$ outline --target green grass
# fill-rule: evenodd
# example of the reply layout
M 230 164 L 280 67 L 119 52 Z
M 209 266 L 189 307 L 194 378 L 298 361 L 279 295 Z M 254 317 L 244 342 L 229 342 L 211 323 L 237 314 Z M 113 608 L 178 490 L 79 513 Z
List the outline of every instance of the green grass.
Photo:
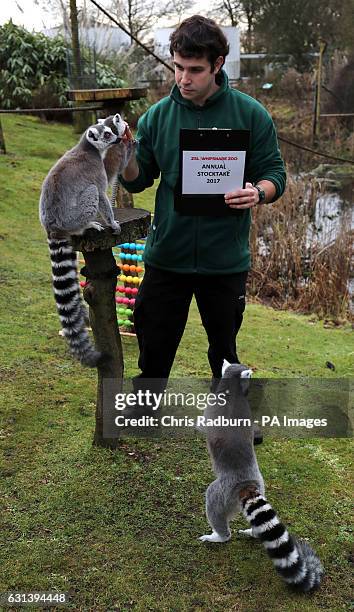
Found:
M 319 592 L 307 598 L 291 594 L 277 577 L 259 544 L 235 537 L 227 546 L 203 546 L 196 538 L 207 531 L 203 495 L 212 476 L 204 442 L 200 438 L 161 440 L 124 439 L 116 452 L 92 447 L 96 384 L 96 374 L 73 363 L 58 333 L 59 326 L 51 291 L 50 268 L 45 237 L 38 221 L 38 200 L 41 181 L 52 164 L 77 139 L 68 126 L 44 124 L 32 118 L 7 117 L 2 120 L 9 155 L 1 157 L 0 291 L 2 364 L 0 369 L 2 402 L 1 444 L 2 448 L 2 544 L 0 548 L 0 590 L 54 590 L 70 592 L 72 610 L 245 611 L 348 610 L 350 573 L 349 474 L 352 446 L 348 439 L 275 440 L 268 436 L 257 452 L 270 499 L 292 531 L 312 542 L 324 564 L 327 574 Z M 349 378 L 354 355 L 350 326 L 327 330 L 321 321 L 288 312 L 280 312 L 252 303 L 248 308 L 239 338 L 239 354 L 255 371 L 256 376 Z M 173 376 L 210 376 L 206 356 L 207 342 L 194 303 L 173 370 Z M 123 338 L 127 376 L 137 373 L 137 345 L 134 338 Z M 136 206 L 152 208 L 154 189 L 136 197 Z M 326 368 L 326 360 L 335 363 L 335 373 Z M 236 519 L 234 530 L 244 525 L 241 519 Z

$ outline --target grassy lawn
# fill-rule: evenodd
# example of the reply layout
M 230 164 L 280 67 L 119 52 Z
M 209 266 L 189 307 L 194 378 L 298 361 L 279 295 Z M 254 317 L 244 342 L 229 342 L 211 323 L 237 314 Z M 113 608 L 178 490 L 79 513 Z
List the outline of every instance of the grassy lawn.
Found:
M 97 374 L 74 363 L 58 333 L 59 325 L 52 294 L 46 239 L 38 221 L 38 199 L 41 182 L 54 161 L 77 140 L 70 127 L 40 123 L 37 119 L 6 116 L 2 121 L 9 155 L 0 157 L 1 195 L 0 209 L 1 401 L 2 492 L 1 503 L 0 592 L 11 590 L 70 592 L 71 610 L 242 611 L 349 610 L 351 565 L 349 515 L 350 494 L 348 473 L 353 447 L 349 439 L 316 439 L 296 440 L 267 438 L 257 452 L 270 499 L 292 532 L 311 541 L 327 571 L 321 590 L 310 596 L 293 595 L 279 580 L 259 543 L 236 538 L 236 531 L 245 525 L 240 517 L 234 521 L 234 539 L 225 546 L 204 546 L 196 538 L 207 530 L 203 494 L 212 477 L 204 441 L 197 436 L 186 439 L 154 440 L 124 438 L 116 452 L 92 447 Z M 313 317 L 278 311 L 250 303 L 239 338 L 239 354 L 259 377 L 297 377 L 350 378 L 353 359 L 353 344 L 351 327 L 327 328 Z M 173 376 L 209 376 L 206 338 L 194 303 L 174 367 Z M 126 375 L 137 374 L 137 344 L 135 338 L 123 338 Z M 152 208 L 154 188 L 136 197 L 136 206 Z M 334 372 L 325 367 L 328 360 L 336 365 Z

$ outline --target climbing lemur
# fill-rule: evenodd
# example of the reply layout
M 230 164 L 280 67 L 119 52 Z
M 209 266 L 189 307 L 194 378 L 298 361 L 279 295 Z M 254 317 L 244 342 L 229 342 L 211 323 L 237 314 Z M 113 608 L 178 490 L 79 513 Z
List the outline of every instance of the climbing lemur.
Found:
M 82 301 L 78 282 L 76 258 L 70 239 L 72 235 L 82 235 L 89 227 L 99 231 L 105 228 L 96 220 L 99 214 L 115 233 L 120 233 L 120 225 L 114 218 L 112 207 L 106 194 L 107 178 L 103 162 L 105 154 L 120 138 L 109 127 L 102 124 L 94 124 L 85 131 L 77 145 L 63 155 L 52 168 L 43 182 L 39 206 L 40 221 L 47 232 L 52 268 L 54 295 L 64 334 L 75 357 L 84 365 L 95 367 L 107 357 L 95 350 L 91 343 L 85 326 L 87 319 L 86 309 Z
M 260 539 L 276 569 L 284 581 L 299 591 L 307 592 L 319 586 L 323 573 L 321 562 L 308 544 L 291 536 L 264 495 L 264 481 L 258 465 L 253 445 L 253 430 L 251 413 L 247 397 L 247 391 L 251 370 L 240 364 L 230 364 L 224 360 L 222 379 L 215 394 L 228 399 L 214 406 L 208 405 L 204 413 L 205 419 L 200 429 L 206 434 L 209 452 L 217 478 L 209 486 L 206 492 L 206 514 L 213 533 L 199 537 L 204 542 L 227 542 L 231 537 L 229 522 L 238 512 L 242 512 L 251 527 L 239 532 Z M 242 426 L 220 426 L 215 419 L 221 415 L 228 419 L 242 419 L 234 422 Z

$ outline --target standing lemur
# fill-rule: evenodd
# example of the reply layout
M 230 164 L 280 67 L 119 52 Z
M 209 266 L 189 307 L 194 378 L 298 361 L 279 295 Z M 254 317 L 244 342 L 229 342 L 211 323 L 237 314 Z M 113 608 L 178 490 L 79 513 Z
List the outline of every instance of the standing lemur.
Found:
M 120 232 L 119 223 L 115 220 L 112 208 L 106 193 L 108 183 L 104 163 L 104 158 L 109 149 L 122 139 L 126 126 L 119 115 L 114 115 L 115 132 L 103 123 L 93 125 L 86 130 L 77 145 L 63 155 L 49 172 L 43 183 L 40 199 L 39 210 L 40 220 L 47 233 L 52 267 L 54 295 L 64 334 L 67 339 L 73 355 L 84 365 L 95 367 L 107 357 L 95 350 L 90 341 L 86 328 L 87 317 L 86 310 L 81 298 L 77 273 L 76 256 L 70 240 L 71 236 L 83 234 L 89 227 L 99 231 L 104 229 L 97 219 L 98 214 L 116 234 Z
M 321 562 L 308 544 L 291 536 L 264 495 L 264 481 L 258 465 L 253 445 L 253 430 L 251 413 L 247 397 L 247 388 L 251 371 L 241 364 L 230 364 L 224 361 L 223 375 L 216 393 L 227 400 L 206 408 L 204 415 L 206 420 L 199 429 L 206 433 L 208 448 L 217 478 L 209 486 L 206 492 L 206 510 L 208 521 L 213 530 L 210 535 L 200 536 L 203 542 L 227 542 L 231 536 L 229 522 L 238 512 L 242 512 L 251 527 L 240 532 L 261 540 L 277 571 L 286 583 L 300 591 L 307 592 L 319 586 L 323 572 Z M 226 419 L 233 419 L 233 425 L 220 426 L 216 418 L 221 415 Z

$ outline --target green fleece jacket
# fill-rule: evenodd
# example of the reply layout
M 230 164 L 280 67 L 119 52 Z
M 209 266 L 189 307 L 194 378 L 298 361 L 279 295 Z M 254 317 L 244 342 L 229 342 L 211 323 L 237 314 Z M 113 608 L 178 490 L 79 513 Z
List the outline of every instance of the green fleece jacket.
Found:
M 286 176 L 272 119 L 264 107 L 254 99 L 230 87 L 226 74 L 223 70 L 223 82 L 217 92 L 210 97 L 202 107 L 195 105 L 182 97 L 177 86 L 173 87 L 171 94 L 154 105 L 139 119 L 137 138 L 138 142 L 137 157 L 140 172 L 136 180 L 128 182 L 121 177 L 121 183 L 131 193 L 140 192 L 151 185 L 161 175 L 160 183 L 157 189 L 154 220 L 149 232 L 145 252 L 145 264 L 179 273 L 226 274 L 245 271 L 250 268 L 249 236 L 251 213 L 249 209 L 239 211 L 237 215 L 224 217 L 196 216 L 183 216 L 174 210 L 174 188 L 179 174 L 179 128 L 191 129 L 216 127 L 250 131 L 250 149 L 246 180 L 253 183 L 266 179 L 272 181 L 276 188 L 275 200 L 282 195 L 285 187 Z

